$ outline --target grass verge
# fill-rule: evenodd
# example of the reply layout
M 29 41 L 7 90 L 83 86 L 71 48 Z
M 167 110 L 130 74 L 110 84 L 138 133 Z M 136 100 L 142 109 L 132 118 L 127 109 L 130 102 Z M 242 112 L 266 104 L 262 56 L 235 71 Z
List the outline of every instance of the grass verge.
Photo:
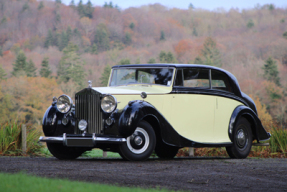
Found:
M 65 180 L 63 179 L 59 179 L 41 178 L 34 176 L 32 176 L 21 173 L 14 174 L 0 173 L 0 187 L 1 191 L 10 192 L 39 192 L 37 191 L 46 192 L 56 191 L 67 192 L 78 192 L 82 191 L 89 192 L 115 192 L 113 191 L 122 192 L 168 192 L 168 190 L 162 189 L 150 189 L 132 188 L 124 187 L 112 186 L 101 184 L 97 184 L 82 182 Z

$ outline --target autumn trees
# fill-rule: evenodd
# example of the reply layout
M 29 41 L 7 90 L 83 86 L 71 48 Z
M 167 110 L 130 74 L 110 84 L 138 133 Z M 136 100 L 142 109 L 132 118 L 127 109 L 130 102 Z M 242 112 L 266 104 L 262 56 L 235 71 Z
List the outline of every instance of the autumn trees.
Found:
M 93 80 L 93 86 L 106 86 L 111 66 L 120 64 L 155 63 L 178 63 L 205 64 L 224 68 L 232 72 L 238 79 L 242 90 L 247 93 L 258 97 L 275 119 L 281 122 L 287 122 L 283 117 L 287 115 L 287 104 L 285 100 L 287 89 L 287 35 L 286 9 L 273 7 L 270 4 L 240 11 L 236 9 L 212 11 L 198 9 L 191 4 L 188 10 L 171 9 L 159 4 L 121 9 L 111 1 L 101 5 L 92 5 L 91 1 L 71 0 L 69 5 L 63 4 L 63 1 L 32 1 L 20 0 L 16 1 L 1 1 L 0 8 L 0 80 L 3 84 L 2 90 L 6 89 L 4 85 L 10 78 L 17 79 L 23 78 L 48 79 L 55 81 L 54 86 L 71 95 L 85 85 L 88 80 Z M 1 94 L 2 101 L 7 100 L 7 109 L 13 109 L 8 107 L 10 95 Z

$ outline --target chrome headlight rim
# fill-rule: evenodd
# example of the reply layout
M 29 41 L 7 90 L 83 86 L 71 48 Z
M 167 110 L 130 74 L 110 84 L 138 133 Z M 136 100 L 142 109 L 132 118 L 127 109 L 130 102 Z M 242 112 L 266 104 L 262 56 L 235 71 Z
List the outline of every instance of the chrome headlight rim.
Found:
M 72 99 L 67 95 L 63 94 L 64 95 L 59 96 L 57 102 L 56 106 L 57 106 L 58 111 L 64 114 L 69 112 L 72 109 L 73 103 Z M 65 101 L 69 101 L 65 103 L 61 103 L 63 97 L 64 99 L 65 97 Z M 60 107 L 60 104 L 64 104 L 66 106 L 64 107 Z
M 101 108 L 105 113 L 109 113 L 109 114 L 113 112 L 117 109 L 117 100 L 114 96 L 110 94 L 108 94 L 104 95 L 104 96 L 101 100 Z M 103 102 L 105 98 L 109 98 L 108 97 L 113 99 L 113 108 L 112 106 L 111 110 L 105 110 L 103 107 Z

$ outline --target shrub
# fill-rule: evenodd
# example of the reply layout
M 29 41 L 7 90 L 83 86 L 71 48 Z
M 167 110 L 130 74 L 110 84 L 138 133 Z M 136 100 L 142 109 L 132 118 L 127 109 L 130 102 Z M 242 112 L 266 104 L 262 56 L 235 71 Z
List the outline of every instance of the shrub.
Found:
M 0 129 L 0 155 L 7 156 L 17 156 L 22 155 L 22 134 L 21 130 L 22 124 L 19 124 L 15 122 L 13 123 L 9 122 L 11 123 L 6 123 L 1 126 Z M 27 144 L 26 145 L 27 148 L 26 153 L 28 155 L 40 155 L 41 151 L 42 145 L 38 143 L 38 139 L 41 133 L 37 130 L 28 126 L 26 129 L 27 130 L 26 137 Z

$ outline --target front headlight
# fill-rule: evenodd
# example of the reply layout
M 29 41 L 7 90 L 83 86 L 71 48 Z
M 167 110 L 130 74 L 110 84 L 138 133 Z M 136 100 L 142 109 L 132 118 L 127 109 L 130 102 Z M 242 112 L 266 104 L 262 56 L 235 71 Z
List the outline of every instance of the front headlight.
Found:
M 106 95 L 101 101 L 101 107 L 104 112 L 109 113 L 113 112 L 116 109 L 117 105 L 117 101 L 115 97 L 111 95 Z
M 61 113 L 65 113 L 69 112 L 73 104 L 73 102 L 71 98 L 69 96 L 65 95 L 62 95 L 58 98 L 57 103 L 57 108 Z

